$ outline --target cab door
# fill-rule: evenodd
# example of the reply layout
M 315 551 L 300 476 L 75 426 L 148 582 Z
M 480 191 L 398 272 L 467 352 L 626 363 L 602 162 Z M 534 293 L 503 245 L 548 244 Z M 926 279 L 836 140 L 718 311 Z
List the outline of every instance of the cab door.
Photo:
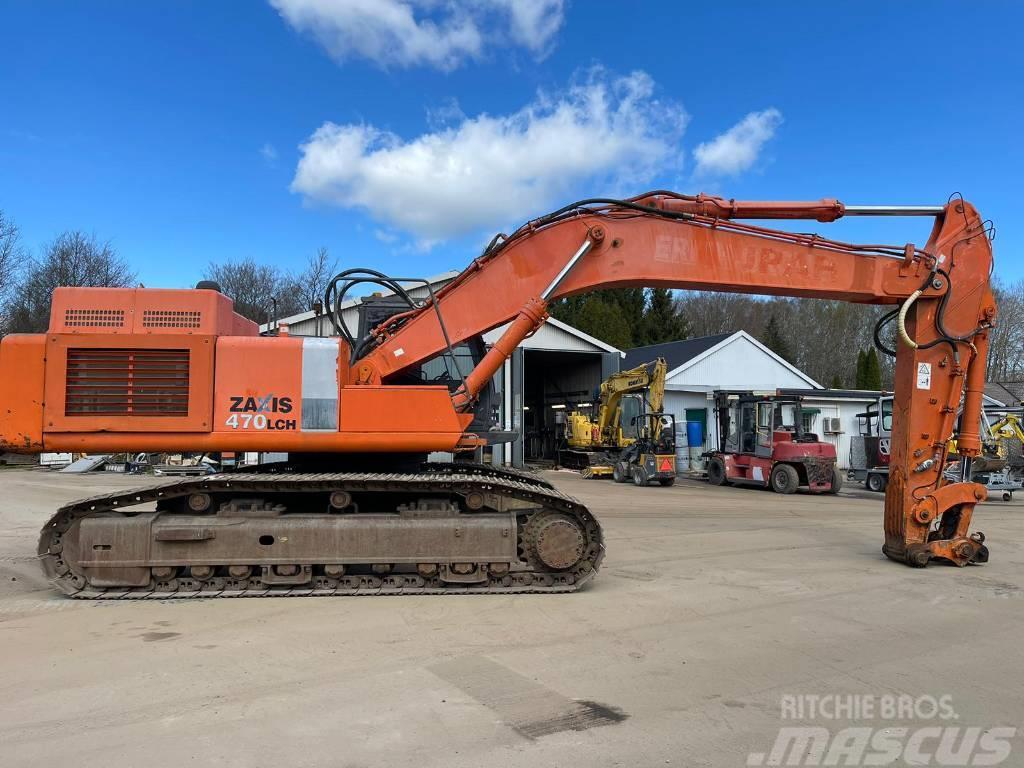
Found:
M 772 454 L 773 423 L 774 403 L 765 402 L 756 404 L 756 435 L 754 451 L 754 456 L 771 459 Z
M 739 405 L 738 419 L 739 423 L 738 431 L 739 437 L 737 452 L 743 454 L 753 454 L 756 449 L 757 428 L 756 407 L 753 402 L 744 402 Z

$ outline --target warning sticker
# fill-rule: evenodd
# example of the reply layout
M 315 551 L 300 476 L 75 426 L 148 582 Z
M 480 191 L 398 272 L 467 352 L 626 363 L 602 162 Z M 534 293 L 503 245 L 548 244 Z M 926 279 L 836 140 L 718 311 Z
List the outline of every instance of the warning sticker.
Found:
M 917 373 L 916 386 L 918 389 L 929 390 L 931 387 L 932 371 L 931 364 L 922 362 L 917 364 Z

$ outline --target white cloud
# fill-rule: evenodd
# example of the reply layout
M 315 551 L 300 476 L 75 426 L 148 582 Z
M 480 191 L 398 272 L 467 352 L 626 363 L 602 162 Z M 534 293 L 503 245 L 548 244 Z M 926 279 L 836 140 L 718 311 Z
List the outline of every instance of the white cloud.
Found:
M 467 59 L 480 58 L 488 47 L 512 44 L 524 47 L 537 56 L 546 55 L 563 20 L 563 0 L 374 0 L 270 0 L 271 4 L 294 29 L 312 35 L 334 59 L 340 62 L 355 57 L 366 58 L 384 66 L 430 66 L 443 70 L 454 70 Z
M 679 169 L 684 157 L 679 145 L 688 117 L 680 104 L 656 100 L 653 80 L 643 71 L 614 79 L 597 69 L 560 95 L 538 94 L 536 100 L 511 115 L 497 116 L 482 114 L 408 140 L 370 125 L 324 123 L 303 145 L 292 188 L 310 200 L 364 210 L 386 227 L 409 232 L 422 243 L 513 224 L 538 214 L 580 188 L 591 194 L 647 183 L 659 173 Z
M 515 42 L 538 53 L 545 52 L 555 36 L 563 21 L 563 0 L 485 0 L 481 5 L 491 5 L 508 13 L 512 38 Z
M 696 174 L 721 175 L 735 175 L 750 168 L 755 163 L 764 144 L 773 137 L 776 129 L 782 122 L 782 115 L 776 108 L 770 108 L 763 111 L 749 113 L 737 124 L 708 142 L 699 144 L 694 151 L 694 156 L 697 162 Z
M 269 163 L 272 164 L 276 161 L 278 154 L 276 148 L 268 142 L 263 144 L 259 150 L 260 155 Z

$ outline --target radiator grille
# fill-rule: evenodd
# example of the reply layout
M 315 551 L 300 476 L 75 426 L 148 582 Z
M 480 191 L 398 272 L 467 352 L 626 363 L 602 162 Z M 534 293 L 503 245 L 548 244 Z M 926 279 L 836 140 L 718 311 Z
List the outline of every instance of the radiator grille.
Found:
M 110 415 L 141 416 L 187 416 L 189 401 L 189 349 L 114 349 L 68 348 L 65 405 L 65 416 Z
M 196 329 L 201 327 L 201 311 L 148 310 L 143 310 L 143 328 L 177 328 Z
M 64 323 L 66 327 L 124 327 L 124 310 L 104 309 L 69 309 L 65 309 L 65 316 Z

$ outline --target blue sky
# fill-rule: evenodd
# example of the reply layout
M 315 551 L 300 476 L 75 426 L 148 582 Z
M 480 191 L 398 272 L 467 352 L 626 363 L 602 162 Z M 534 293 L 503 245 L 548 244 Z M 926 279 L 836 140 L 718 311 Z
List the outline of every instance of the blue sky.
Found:
M 937 204 L 959 190 L 997 225 L 997 270 L 1005 279 L 1024 279 L 1021 180 L 1024 176 L 1021 30 L 1024 6 L 1012 2 L 798 3 L 701 4 L 512 0 L 315 0 L 61 3 L 0 1 L 0 207 L 20 225 L 26 245 L 35 250 L 66 228 L 85 229 L 114 244 L 148 286 L 192 285 L 208 263 L 249 257 L 295 269 L 319 246 L 326 245 L 344 266 L 369 266 L 404 275 L 427 275 L 466 265 L 492 233 L 582 196 L 636 193 L 661 186 L 752 199 L 838 198 L 852 204 Z M 857 220 L 817 226 L 835 236 L 867 242 L 923 240 L 928 229 L 922 221 Z

